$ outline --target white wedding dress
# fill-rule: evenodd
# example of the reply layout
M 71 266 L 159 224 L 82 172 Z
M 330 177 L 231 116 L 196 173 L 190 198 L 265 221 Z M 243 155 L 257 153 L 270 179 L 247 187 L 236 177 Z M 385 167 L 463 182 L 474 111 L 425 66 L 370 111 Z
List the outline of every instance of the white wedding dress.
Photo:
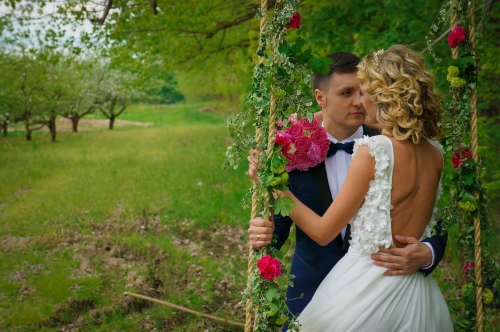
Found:
M 376 162 L 375 178 L 371 183 L 363 204 L 351 221 L 351 239 L 348 253 L 335 266 L 320 285 L 311 301 L 298 318 L 302 332 L 336 331 L 343 332 L 353 331 L 360 332 L 388 332 L 395 331 L 444 332 L 453 331 L 452 323 L 447 305 L 438 286 L 431 275 L 424 277 L 423 273 L 418 272 L 407 276 L 382 276 L 387 269 L 375 265 L 370 255 L 377 252 L 380 246 L 389 247 L 392 243 L 390 212 L 392 208 L 391 203 L 392 174 L 394 163 L 394 154 L 391 140 L 383 135 L 370 138 L 366 137 L 356 140 L 355 150 L 361 145 L 367 145 Z M 429 237 L 435 223 L 434 216 L 425 231 L 422 238 Z M 441 193 L 441 184 L 439 184 L 436 203 Z M 430 142 L 437 147 L 438 143 Z

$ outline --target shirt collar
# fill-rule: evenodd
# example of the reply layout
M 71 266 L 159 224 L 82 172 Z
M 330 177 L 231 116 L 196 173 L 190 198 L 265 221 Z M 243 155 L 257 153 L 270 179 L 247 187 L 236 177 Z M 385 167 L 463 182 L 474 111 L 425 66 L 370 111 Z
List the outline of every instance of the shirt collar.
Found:
M 348 143 L 354 141 L 355 139 L 362 138 L 363 136 L 363 128 L 364 127 L 360 126 L 353 135 L 342 141 L 340 143 Z M 334 143 L 339 143 L 339 142 L 337 139 L 328 133 L 327 133 L 329 140 Z

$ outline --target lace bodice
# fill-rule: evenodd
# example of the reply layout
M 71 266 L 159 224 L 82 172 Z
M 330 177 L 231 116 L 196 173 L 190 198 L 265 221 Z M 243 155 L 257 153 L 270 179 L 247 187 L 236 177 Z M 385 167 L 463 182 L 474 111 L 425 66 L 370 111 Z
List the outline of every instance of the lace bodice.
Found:
M 370 182 L 370 185 L 363 204 L 350 222 L 351 228 L 351 236 L 349 252 L 364 255 L 368 255 L 378 252 L 381 246 L 386 248 L 390 247 L 392 243 L 391 222 L 390 212 L 393 207 L 391 203 L 392 177 L 394 165 L 394 154 L 391 140 L 385 136 L 381 135 L 372 137 L 365 137 L 355 140 L 354 152 L 353 157 L 359 146 L 365 145 L 369 148 L 369 152 L 375 159 L 375 179 Z M 435 217 L 437 210 L 436 206 L 441 194 L 441 181 L 438 186 L 438 190 L 434 207 L 434 212 L 430 221 L 423 234 L 421 240 L 430 236 L 436 222 Z M 436 141 L 428 141 L 435 146 L 443 153 L 441 146 Z

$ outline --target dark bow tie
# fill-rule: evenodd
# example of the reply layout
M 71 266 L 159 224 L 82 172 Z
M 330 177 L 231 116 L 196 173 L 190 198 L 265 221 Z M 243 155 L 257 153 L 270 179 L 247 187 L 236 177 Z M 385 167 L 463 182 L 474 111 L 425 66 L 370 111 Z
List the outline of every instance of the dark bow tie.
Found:
M 327 155 L 327 157 L 330 157 L 336 154 L 338 152 L 336 151 L 342 150 L 351 155 L 353 154 L 354 141 L 347 143 L 335 143 L 331 142 L 329 148 Z

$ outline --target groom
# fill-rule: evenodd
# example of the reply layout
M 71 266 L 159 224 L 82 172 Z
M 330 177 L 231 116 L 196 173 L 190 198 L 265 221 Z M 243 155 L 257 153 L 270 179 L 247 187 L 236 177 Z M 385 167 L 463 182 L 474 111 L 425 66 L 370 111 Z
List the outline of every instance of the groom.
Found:
M 338 52 L 328 56 L 334 61 L 327 76 L 313 74 L 313 88 L 316 100 L 321 109 L 321 117 L 331 143 L 330 150 L 325 161 L 307 171 L 293 171 L 289 173 L 290 190 L 303 203 L 318 214 L 323 215 L 336 197 L 345 179 L 350 162 L 354 140 L 365 135 L 371 136 L 379 134 L 364 125 L 365 111 L 360 100 L 361 93 L 356 72 L 360 59 L 351 53 Z M 294 286 L 287 289 L 287 305 L 294 315 L 299 315 L 309 302 L 320 284 L 333 267 L 346 253 L 349 245 L 350 229 L 349 224 L 334 240 L 325 246 L 321 246 L 308 237 L 300 228 L 296 226 L 296 245 L 291 268 L 291 274 L 295 275 Z M 379 253 L 372 256 L 375 265 L 388 268 L 384 275 L 408 275 L 419 270 L 428 275 L 443 258 L 447 239 L 447 235 L 425 239 L 422 243 L 415 238 L 400 236 L 397 241 L 408 244 L 405 248 L 381 248 Z M 270 243 L 273 235 L 272 222 L 263 220 L 252 220 L 248 232 L 251 243 L 256 250 Z M 279 249 L 288 239 L 292 220 L 277 214 L 274 218 L 274 233 L 278 238 L 274 246 Z M 255 176 L 256 170 L 251 163 L 249 174 Z

